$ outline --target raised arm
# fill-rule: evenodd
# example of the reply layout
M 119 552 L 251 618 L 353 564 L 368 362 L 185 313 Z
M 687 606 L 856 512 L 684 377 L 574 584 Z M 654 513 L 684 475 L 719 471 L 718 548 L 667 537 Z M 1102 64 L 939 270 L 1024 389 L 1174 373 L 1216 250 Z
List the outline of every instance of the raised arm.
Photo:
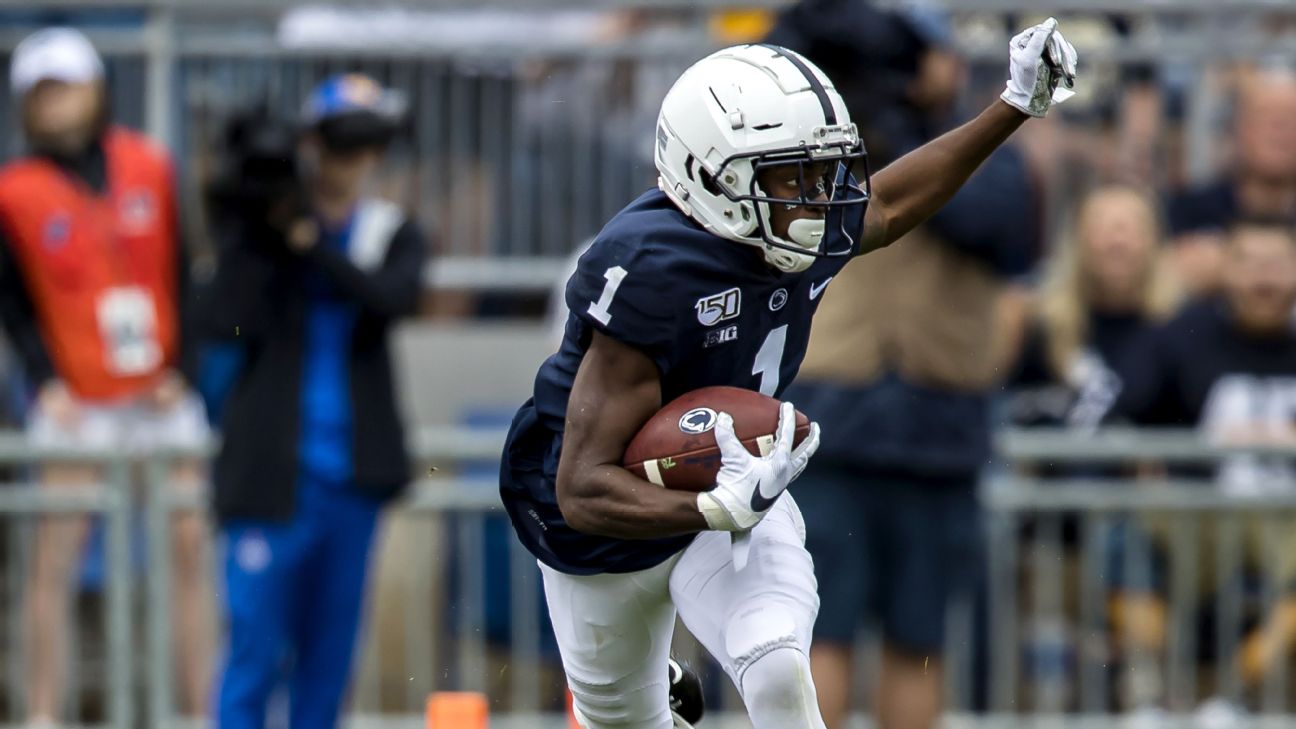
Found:
M 927 219 L 948 202 L 979 166 L 1030 116 L 1043 116 L 1051 105 L 1063 101 L 1072 94 L 1067 88 L 1074 83 L 1076 53 L 1056 29 L 1057 21 L 1051 19 L 1025 31 L 1010 41 L 1010 79 L 1001 98 L 971 121 L 914 150 L 872 176 L 872 197 L 865 219 L 863 250 L 868 251 L 888 245 Z

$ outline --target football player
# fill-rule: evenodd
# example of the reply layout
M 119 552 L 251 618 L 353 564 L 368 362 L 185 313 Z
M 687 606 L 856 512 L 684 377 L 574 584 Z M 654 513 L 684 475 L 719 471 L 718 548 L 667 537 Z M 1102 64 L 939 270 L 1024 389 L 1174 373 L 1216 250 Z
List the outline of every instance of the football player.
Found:
M 864 147 L 841 98 L 825 74 L 795 52 L 771 45 L 745 45 L 718 51 L 689 68 L 666 94 L 658 119 L 655 156 L 660 188 L 644 194 L 616 215 L 597 236 L 566 287 L 568 318 L 561 348 L 538 370 L 533 397 L 516 414 L 501 462 L 501 493 L 515 530 L 540 563 L 547 601 L 579 723 L 586 729 L 689 727 L 670 701 L 669 649 L 676 613 L 736 684 L 756 729 L 823 729 L 806 653 L 818 605 L 813 564 L 803 545 L 805 525 L 787 489 L 819 444 L 817 426 L 793 448 L 794 408 L 784 403 L 776 445 L 764 458 L 752 455 L 736 440 L 731 417 L 721 412 L 712 424 L 723 461 L 713 490 L 700 494 L 662 489 L 622 468 L 625 446 L 662 404 L 697 388 L 722 385 L 746 388 L 777 398 L 799 370 L 813 314 L 830 280 L 853 257 L 887 245 L 934 213 L 1018 126 L 1071 95 L 1076 55 L 1051 19 L 1011 39 L 1008 88 L 983 114 L 868 177 Z M 731 534 L 744 534 L 745 558 L 736 560 Z

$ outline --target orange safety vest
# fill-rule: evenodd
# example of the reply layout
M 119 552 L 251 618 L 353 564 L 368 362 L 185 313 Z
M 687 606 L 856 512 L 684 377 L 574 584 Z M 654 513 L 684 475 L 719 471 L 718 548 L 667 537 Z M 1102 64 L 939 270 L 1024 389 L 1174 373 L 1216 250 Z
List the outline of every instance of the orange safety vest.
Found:
M 164 151 L 139 134 L 114 126 L 103 135 L 107 185 L 105 193 L 97 193 L 47 159 L 32 157 L 16 160 L 0 170 L 0 220 L 28 290 L 44 342 L 56 374 L 81 398 L 96 400 L 116 399 L 139 393 L 178 358 L 177 218 L 170 161 Z

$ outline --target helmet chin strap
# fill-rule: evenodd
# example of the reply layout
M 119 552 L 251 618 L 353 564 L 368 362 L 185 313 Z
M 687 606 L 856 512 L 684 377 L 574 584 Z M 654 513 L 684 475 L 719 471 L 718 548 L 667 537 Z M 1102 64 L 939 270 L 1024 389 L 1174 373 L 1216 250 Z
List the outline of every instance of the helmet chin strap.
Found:
M 822 220 L 802 219 L 791 222 L 786 238 L 775 236 L 771 233 L 770 237 L 779 242 L 789 246 L 805 248 L 809 250 L 816 250 L 824 231 L 824 224 Z M 799 273 L 809 268 L 815 262 L 815 257 L 809 253 L 802 253 L 765 244 L 764 251 L 766 260 L 777 268 L 787 273 Z
M 760 226 L 769 237 L 787 246 L 816 251 L 825 233 L 825 219 L 803 218 L 792 221 L 789 225 L 786 237 L 778 236 L 767 228 L 771 219 L 769 203 L 758 202 L 762 220 Z M 796 273 L 806 270 L 814 263 L 815 257 L 808 253 L 802 253 L 772 246 L 767 243 L 762 243 L 762 248 L 766 261 L 771 265 L 786 273 Z
M 807 269 L 814 263 L 815 257 L 809 254 L 796 252 L 772 246 L 766 243 L 763 248 L 764 257 L 769 264 L 786 273 L 798 273 Z
M 803 218 L 791 221 L 788 231 L 788 238 L 798 246 L 812 250 L 818 250 L 824 234 L 826 221 L 822 218 L 818 219 Z

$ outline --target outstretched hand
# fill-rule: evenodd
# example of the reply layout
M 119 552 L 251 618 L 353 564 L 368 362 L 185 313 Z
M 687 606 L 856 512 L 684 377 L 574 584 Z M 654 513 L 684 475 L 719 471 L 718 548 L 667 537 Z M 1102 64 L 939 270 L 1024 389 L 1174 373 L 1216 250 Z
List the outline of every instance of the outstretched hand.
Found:
M 1027 29 L 1010 40 L 1010 77 L 1001 98 L 1010 105 L 1031 116 L 1043 117 L 1052 106 L 1063 102 L 1074 94 L 1078 58 L 1074 48 L 1057 29 L 1057 19 L 1050 18 L 1044 22 Z

